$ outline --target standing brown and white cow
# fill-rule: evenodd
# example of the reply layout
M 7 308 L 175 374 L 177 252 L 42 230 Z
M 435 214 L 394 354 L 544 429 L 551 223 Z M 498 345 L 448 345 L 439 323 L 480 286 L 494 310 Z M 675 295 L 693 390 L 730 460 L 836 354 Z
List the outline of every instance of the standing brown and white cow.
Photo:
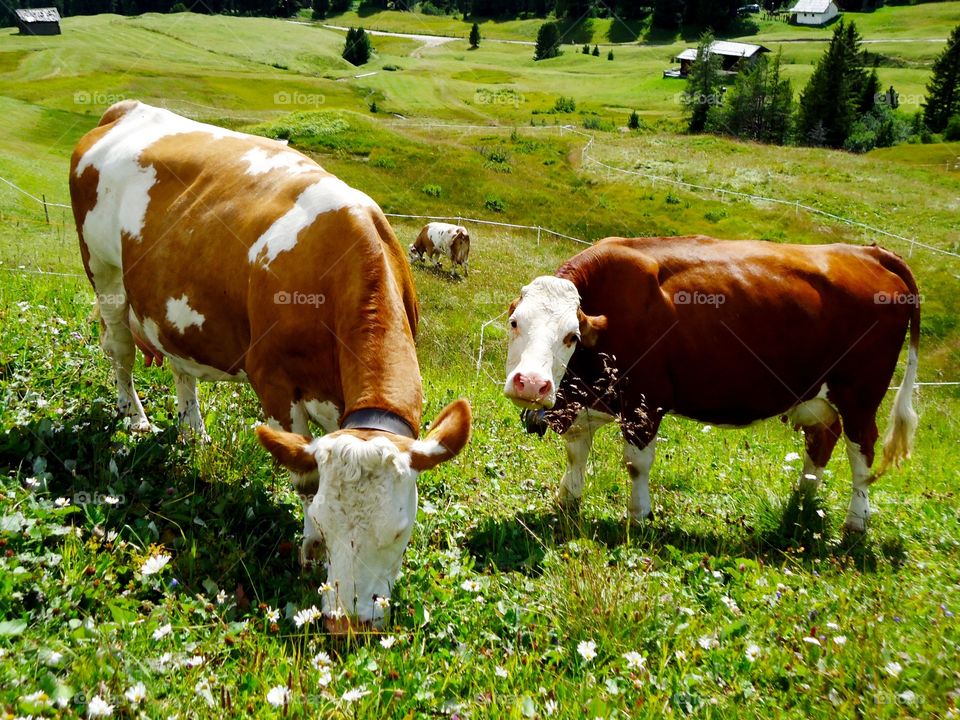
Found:
M 455 272 L 458 266 L 464 270 L 464 276 L 468 275 L 468 264 L 470 248 L 470 236 L 465 227 L 441 222 L 431 222 L 424 226 L 419 233 L 414 243 L 409 246 L 409 253 L 411 261 L 416 259 L 423 260 L 424 256 L 436 262 L 439 268 L 441 258 L 449 257 L 451 261 L 451 273 Z
M 197 401 L 196 379 L 250 381 L 272 426 L 258 428 L 259 439 L 293 474 L 305 501 L 304 558 L 310 558 L 322 546 L 332 589 L 322 602 L 331 630 L 347 630 L 351 614 L 361 621 L 381 621 L 417 513 L 417 474 L 455 456 L 468 441 L 470 406 L 460 399 L 441 412 L 426 440 L 417 440 L 421 421 L 422 390 L 414 339 L 418 318 L 415 290 L 403 250 L 378 206 L 368 196 L 346 185 L 307 157 L 277 142 L 205 125 L 138 102 L 125 101 L 110 108 L 97 127 L 81 139 L 71 161 L 70 188 L 84 266 L 97 295 L 102 322 L 101 343 L 116 372 L 120 409 L 137 431 L 151 428 L 131 381 L 137 343 L 155 358 L 167 356 L 174 375 L 180 422 L 202 436 L 205 432 Z M 318 422 L 329 434 L 309 439 L 308 419 Z
M 917 420 L 911 401 L 917 370 L 920 321 L 919 297 L 913 276 L 903 260 L 882 248 L 841 245 L 810 246 L 722 240 L 700 237 L 605 239 L 564 263 L 555 276 L 537 277 L 511 306 L 505 395 L 524 408 L 547 409 L 546 421 L 565 437 L 568 461 L 560 498 L 568 502 L 582 496 L 585 465 L 595 429 L 617 418 L 625 436 L 624 460 L 633 482 L 629 511 L 637 521 L 650 515 L 649 476 L 658 428 L 665 414 L 672 413 L 715 425 L 742 426 L 782 414 L 805 433 L 806 454 L 801 481 L 816 487 L 837 440 L 844 434 L 853 477 L 852 495 L 844 526 L 862 532 L 869 514 L 868 485 L 888 467 L 909 456 Z M 871 473 L 878 432 L 875 417 L 895 369 L 908 326 L 910 339 L 906 371 L 894 402 L 879 471 Z

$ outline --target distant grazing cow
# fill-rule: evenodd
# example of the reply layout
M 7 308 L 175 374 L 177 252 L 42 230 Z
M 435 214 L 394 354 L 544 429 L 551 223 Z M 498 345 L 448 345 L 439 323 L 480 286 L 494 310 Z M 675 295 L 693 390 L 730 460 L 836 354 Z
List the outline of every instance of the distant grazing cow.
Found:
M 418 259 L 423 261 L 425 255 L 440 266 L 440 258 L 448 256 L 451 260 L 451 272 L 455 272 L 458 266 L 462 268 L 466 277 L 468 273 L 468 263 L 470 247 L 470 236 L 465 227 L 441 222 L 431 222 L 424 226 L 409 249 L 411 261 Z
M 120 410 L 139 432 L 151 428 L 131 381 L 136 344 L 154 361 L 166 356 L 174 376 L 180 422 L 202 436 L 205 432 L 196 395 L 196 379 L 250 381 L 271 427 L 257 428 L 260 442 L 291 471 L 306 504 L 302 558 L 325 560 L 332 590 L 323 594 L 322 605 L 331 631 L 346 632 L 353 614 L 359 622 L 381 621 L 417 514 L 417 474 L 455 456 L 466 443 L 470 427 L 470 405 L 459 399 L 441 412 L 426 440 L 417 440 L 421 421 L 422 389 L 414 341 L 419 313 L 410 269 L 400 245 L 380 209 L 368 196 L 344 184 L 307 157 L 273 141 L 202 124 L 138 102 L 126 101 L 110 107 L 97 127 L 81 139 L 71 159 L 70 188 L 84 266 L 99 300 L 102 345 L 116 370 Z M 329 434 L 311 441 L 307 420 L 318 422 Z
M 556 275 L 534 278 L 511 307 L 505 395 L 524 408 L 547 409 L 545 420 L 565 438 L 568 462 L 561 489 L 561 500 L 573 501 L 581 497 L 586 462 L 595 429 L 616 418 L 625 438 L 624 459 L 633 484 L 629 512 L 637 521 L 652 514 L 648 483 L 659 425 L 667 412 L 720 426 L 740 426 L 782 414 L 805 433 L 806 454 L 801 480 L 816 489 L 836 442 L 843 433 L 852 470 L 852 494 L 845 527 L 862 532 L 869 514 L 868 485 L 889 466 L 909 456 L 917 420 L 911 397 L 917 372 L 920 312 L 916 282 L 903 259 L 881 248 L 841 245 L 806 246 L 693 237 L 605 239 L 562 265 Z M 911 332 L 906 370 L 895 399 L 878 472 L 870 473 L 878 434 L 875 415 L 889 385 L 908 327 Z

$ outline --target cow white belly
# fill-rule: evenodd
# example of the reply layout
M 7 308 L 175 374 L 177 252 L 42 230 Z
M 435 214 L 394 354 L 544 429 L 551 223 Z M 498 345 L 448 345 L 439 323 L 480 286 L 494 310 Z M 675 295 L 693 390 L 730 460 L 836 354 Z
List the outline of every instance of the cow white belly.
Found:
M 160 343 L 157 323 L 149 317 L 141 323 L 131 310 L 130 317 L 131 329 L 149 342 L 154 348 L 165 356 L 177 370 L 202 380 L 213 381 L 224 381 L 247 382 L 248 378 L 245 372 L 241 370 L 234 374 L 200 363 L 191 358 L 182 357 L 170 351 Z

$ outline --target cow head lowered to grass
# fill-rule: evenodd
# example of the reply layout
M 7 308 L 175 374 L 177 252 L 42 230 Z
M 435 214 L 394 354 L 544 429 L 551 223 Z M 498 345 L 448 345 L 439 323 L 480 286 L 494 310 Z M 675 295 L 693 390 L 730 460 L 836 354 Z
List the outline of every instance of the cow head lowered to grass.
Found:
M 327 172 L 312 159 L 279 142 L 201 123 L 130 99 L 113 106 L 75 148 L 71 164 L 70 190 L 84 267 L 96 293 L 101 325 L 101 344 L 112 363 L 117 382 L 118 408 L 134 432 L 152 428 L 134 388 L 132 373 L 137 345 L 151 361 L 167 360 L 176 386 L 178 418 L 186 434 L 207 437 L 197 395 L 196 379 L 249 381 L 273 430 L 260 429 L 260 439 L 287 467 L 305 505 L 303 560 L 325 561 L 332 590 L 323 600 L 330 629 L 339 632 L 350 628 L 349 615 L 364 623 L 381 619 L 417 510 L 416 476 L 461 451 L 469 436 L 470 410 L 466 401 L 456 401 L 441 413 L 427 440 L 418 441 L 423 401 L 415 338 L 419 317 L 413 277 L 403 249 L 377 203 Z M 310 440 L 310 420 L 323 427 L 326 437 Z
M 456 455 L 468 441 L 471 417 L 468 402 L 461 400 L 453 402 L 438 416 L 425 440 L 413 440 L 383 431 L 347 429 L 313 440 L 297 434 L 260 426 L 257 432 L 262 445 L 282 464 L 298 474 L 319 473 L 316 494 L 304 510 L 309 527 L 303 542 L 319 544 L 327 570 L 327 589 L 322 597 L 328 628 L 337 633 L 349 627 L 349 620 L 341 612 L 352 614 L 362 622 L 380 623 L 388 600 L 416 519 L 418 503 L 417 476 Z M 308 548 L 305 554 L 317 555 L 317 548 Z
M 629 514 L 638 521 L 652 515 L 648 483 L 660 423 L 668 412 L 719 426 L 745 426 L 760 419 L 782 416 L 805 434 L 806 455 L 799 484 L 815 490 L 836 442 L 843 436 L 854 477 L 845 528 L 863 532 L 870 511 L 867 486 L 887 468 L 909 456 L 917 420 L 911 397 L 917 371 L 921 300 L 912 274 L 903 259 L 881 248 L 837 244 L 813 246 L 722 240 L 700 237 L 605 239 L 567 261 L 555 275 L 535 278 L 511 307 L 505 395 L 524 409 L 538 412 L 565 438 L 568 461 L 560 492 L 562 502 L 578 501 L 583 489 L 585 467 L 595 429 L 616 419 L 625 435 L 624 460 L 632 480 Z M 891 380 L 908 329 L 909 343 L 905 375 L 893 403 L 879 469 L 871 471 L 878 432 L 875 417 Z

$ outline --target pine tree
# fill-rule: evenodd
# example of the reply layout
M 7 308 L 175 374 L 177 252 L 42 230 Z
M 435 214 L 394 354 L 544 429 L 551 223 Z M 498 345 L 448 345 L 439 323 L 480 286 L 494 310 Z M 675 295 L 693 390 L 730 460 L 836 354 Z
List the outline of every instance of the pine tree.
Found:
M 350 28 L 348 31 L 342 57 L 353 65 L 358 66 L 362 65 L 369 61 L 372 50 L 372 45 L 368 35 L 367 35 L 362 27 L 358 28 Z
M 829 46 L 819 61 L 808 83 L 801 93 L 797 124 L 801 142 L 826 145 L 838 148 L 843 146 L 858 116 L 860 104 L 864 90 L 868 83 L 868 76 L 863 67 L 863 55 L 860 49 L 860 37 L 852 21 L 848 26 L 842 19 L 835 29 Z
M 683 19 L 684 11 L 684 0 L 656 0 L 653 6 L 653 11 L 651 21 L 652 26 L 658 28 L 668 30 L 676 30 L 680 28 Z
M 636 130 L 640 128 L 640 119 L 638 114 L 635 109 L 631 114 L 628 119 L 628 128 L 632 130 Z
M 535 50 L 534 60 L 541 60 L 556 57 L 560 55 L 560 35 L 558 27 L 555 22 L 546 22 L 539 27 Z
M 928 128 L 935 133 L 944 131 L 952 117 L 960 115 L 960 24 L 952 32 L 946 47 L 934 64 L 931 79 L 927 86 L 927 96 L 923 106 L 924 120 Z
M 792 105 L 792 90 L 789 80 L 781 79 L 781 53 L 771 62 L 767 56 L 761 56 L 754 65 L 743 69 L 738 75 L 734 85 L 724 98 L 724 104 L 718 112 L 723 131 L 737 137 L 779 144 L 785 142 L 789 134 Z
M 589 55 L 590 53 L 590 47 L 588 43 L 583 45 L 582 49 L 582 53 L 585 55 Z
M 690 69 L 687 80 L 687 84 L 682 94 L 683 100 L 688 116 L 688 129 L 692 134 L 705 131 L 710 110 L 719 103 L 721 80 L 720 76 L 721 62 L 720 56 L 708 51 L 714 40 L 713 33 L 707 32 L 701 36 L 698 46 L 697 56 Z
M 470 47 L 474 49 L 478 48 L 480 43 L 481 37 L 478 24 L 474 22 L 471 29 L 470 33 L 469 38 Z
M 595 57 L 599 57 L 600 55 L 599 46 L 595 45 L 592 51 L 592 55 Z
M 607 57 L 608 61 L 610 61 L 614 60 L 614 54 L 612 49 L 609 49 Z

